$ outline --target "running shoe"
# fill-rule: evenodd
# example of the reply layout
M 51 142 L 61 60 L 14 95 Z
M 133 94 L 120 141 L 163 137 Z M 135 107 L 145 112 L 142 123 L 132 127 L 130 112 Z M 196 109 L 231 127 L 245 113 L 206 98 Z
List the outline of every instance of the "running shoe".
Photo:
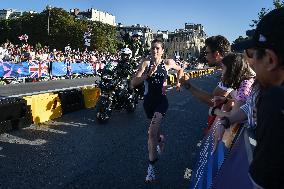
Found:
M 145 181 L 147 183 L 155 182 L 156 180 L 154 166 L 153 165 L 149 165 L 148 167 L 147 174 Z

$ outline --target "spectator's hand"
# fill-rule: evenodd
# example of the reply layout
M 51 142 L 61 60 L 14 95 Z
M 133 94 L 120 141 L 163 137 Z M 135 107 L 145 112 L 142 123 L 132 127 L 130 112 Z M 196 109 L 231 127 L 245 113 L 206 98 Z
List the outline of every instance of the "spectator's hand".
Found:
M 222 116 L 223 114 L 222 115 L 223 111 L 218 108 L 215 108 L 218 106 L 214 106 L 214 107 L 211 107 L 209 108 L 208 115 L 212 116 L 216 115 L 214 116 L 218 115 L 216 116 Z M 214 108 L 214 112 L 213 109 L 213 108 Z
M 227 99 L 226 97 L 220 96 L 214 96 L 213 100 L 212 101 L 214 102 L 214 106 L 219 106 L 225 103 Z
M 209 116 L 211 116 L 212 111 L 214 107 L 210 107 L 208 113 Z
M 181 77 L 179 81 L 180 81 L 181 85 L 183 85 L 189 80 L 189 76 L 185 75 L 182 77 Z
M 222 123 L 225 121 L 223 120 L 219 120 L 217 123 L 217 130 L 216 128 L 217 139 L 218 141 L 222 139 L 225 131 L 225 129 L 223 125 L 224 124 L 226 123 Z
M 179 93 L 181 89 L 181 83 L 177 83 L 176 85 L 176 89 Z
M 225 130 L 225 129 L 221 123 L 220 121 L 222 120 L 219 120 L 216 124 L 216 130 L 214 134 L 214 142 L 213 149 L 211 154 L 213 154 L 216 150 L 218 146 L 219 141 L 222 140 Z

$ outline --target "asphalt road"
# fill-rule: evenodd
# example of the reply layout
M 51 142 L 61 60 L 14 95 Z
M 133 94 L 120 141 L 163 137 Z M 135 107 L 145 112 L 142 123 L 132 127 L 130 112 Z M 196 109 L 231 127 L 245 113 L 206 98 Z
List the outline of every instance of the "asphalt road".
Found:
M 166 116 L 161 127 L 166 139 L 166 146 L 165 153 L 160 156 L 157 166 L 159 179 L 157 183 L 149 184 L 144 183 L 148 163 L 147 158 L 147 132 L 149 120 L 147 120 L 140 101 L 137 111 L 130 115 L 125 112 L 114 112 L 109 122 L 103 126 L 96 122 L 94 110 L 90 109 L 67 114 L 60 118 L 40 126 L 33 125 L 24 129 L 0 135 L 0 188 L 15 188 L 28 189 L 35 188 L 62 189 L 77 188 L 83 189 L 87 188 L 98 189 L 146 189 L 150 188 L 169 189 L 179 189 L 188 188 L 189 180 L 184 178 L 185 170 L 194 166 L 197 150 L 197 143 L 202 139 L 202 130 L 206 125 L 208 108 L 185 90 L 179 93 L 170 88 L 167 93 L 170 105 Z M 193 83 L 208 91 L 212 91 L 218 80 L 213 76 L 202 76 L 201 78 L 193 79 Z
M 59 80 L 55 80 L 39 82 L 30 82 L 19 84 L 0 85 L 0 97 L 6 97 L 14 95 L 24 94 L 33 93 L 42 93 L 43 91 L 64 90 L 64 88 L 73 88 L 86 85 L 94 85 L 96 80 L 97 80 L 97 77 L 90 77 L 88 78 L 69 79 Z

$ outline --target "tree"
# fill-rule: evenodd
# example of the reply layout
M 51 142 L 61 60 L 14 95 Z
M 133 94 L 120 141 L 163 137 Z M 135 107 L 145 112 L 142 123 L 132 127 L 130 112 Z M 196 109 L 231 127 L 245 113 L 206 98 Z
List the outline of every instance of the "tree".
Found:
M 266 14 L 270 11 L 270 9 L 264 8 L 262 8 L 260 12 L 258 14 L 258 19 L 256 20 L 252 20 L 253 24 L 250 24 L 250 26 L 254 28 L 255 27 L 256 27 L 259 22 L 264 16 Z M 284 7 L 284 0 L 273 0 L 274 9 L 278 9 L 279 8 Z
M 250 27 L 255 28 L 259 22 L 264 16 L 266 14 L 271 10 L 267 8 L 262 8 L 258 14 L 258 19 L 254 20 L 252 20 L 253 23 L 249 25 Z M 273 3 L 274 9 L 278 9 L 279 8 L 284 7 L 284 0 L 273 0 Z M 239 36 L 234 42 L 233 40 L 233 44 L 237 43 L 238 42 L 247 38 L 248 37 L 243 38 L 245 37 Z
M 247 39 L 248 37 L 239 36 L 235 41 L 234 40 L 232 44 L 236 44 L 242 41 Z
M 19 44 L 20 42 L 18 38 L 19 35 L 26 34 L 29 36 L 29 43 L 33 45 L 39 43 L 43 45 L 48 45 L 52 48 L 63 50 L 66 45 L 70 44 L 71 48 L 76 49 L 78 48 L 83 49 L 84 47 L 84 41 L 83 36 L 90 26 L 92 29 L 91 45 L 90 49 L 93 50 L 95 49 L 101 52 L 109 52 L 113 53 L 117 52 L 118 40 L 117 40 L 115 27 L 110 25 L 99 22 L 94 22 L 83 20 L 78 20 L 67 12 L 61 8 L 55 7 L 49 10 L 47 8 L 38 14 L 33 14 L 26 12 L 19 18 L 17 19 L 0 20 L 0 44 L 8 40 L 9 40 L 15 44 Z M 49 36 L 47 31 L 48 25 L 48 17 L 49 19 Z
M 116 31 L 115 27 L 110 25 L 95 21 L 96 22 L 92 22 L 92 23 L 90 26 L 92 30 L 91 43 L 91 49 L 95 49 L 99 51 L 100 52 L 107 52 L 114 53 L 117 51 L 118 41 L 116 35 Z

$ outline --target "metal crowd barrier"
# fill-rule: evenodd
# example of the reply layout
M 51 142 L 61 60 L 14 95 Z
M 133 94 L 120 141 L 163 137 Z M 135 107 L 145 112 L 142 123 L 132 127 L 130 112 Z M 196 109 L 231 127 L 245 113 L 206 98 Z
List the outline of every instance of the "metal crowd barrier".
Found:
M 67 113 L 79 110 L 85 108 L 90 108 L 95 107 L 97 101 L 100 95 L 100 89 L 94 86 L 88 86 L 84 87 L 64 90 L 57 90 L 42 94 L 35 94 L 28 96 L 24 96 L 21 98 L 8 98 L 0 101 L 0 112 L 4 112 L 0 117 L 0 132 L 5 132 L 10 130 L 14 128 L 27 126 L 31 123 L 39 124 L 50 120 L 58 118 Z M 190 71 L 185 74 L 189 74 L 191 78 L 192 77 L 196 77 L 207 73 L 208 74 L 213 73 L 214 69 L 209 69 L 207 70 L 200 70 Z M 174 84 L 176 81 L 176 74 L 171 74 L 168 79 L 168 84 Z
M 192 173 L 189 189 L 243 189 L 254 189 L 253 185 L 248 175 L 249 164 L 250 164 L 252 153 L 252 146 L 251 139 L 248 134 L 248 129 L 242 126 L 237 133 L 235 137 L 232 145 L 229 149 L 225 147 L 224 143 L 220 141 L 215 152 L 213 152 L 214 138 L 215 129 L 213 126 L 209 131 L 209 132 L 202 141 L 202 145 L 198 154 L 198 159 Z

